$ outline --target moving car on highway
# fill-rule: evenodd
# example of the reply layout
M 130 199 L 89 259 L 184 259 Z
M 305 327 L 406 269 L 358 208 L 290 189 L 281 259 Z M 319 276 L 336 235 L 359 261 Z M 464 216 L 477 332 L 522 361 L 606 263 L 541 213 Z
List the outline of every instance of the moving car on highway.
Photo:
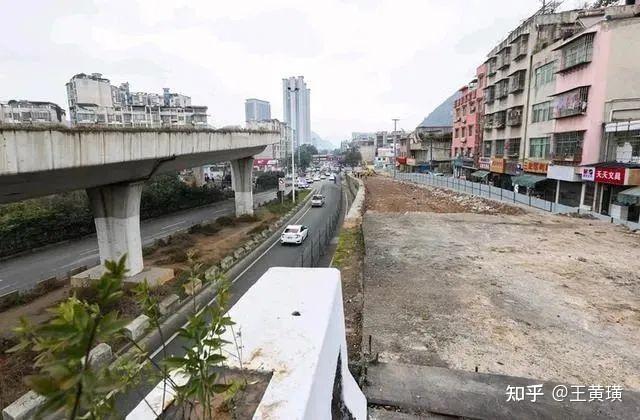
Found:
M 282 233 L 280 241 L 282 245 L 289 244 L 300 244 L 307 238 L 308 234 L 308 227 L 303 225 L 288 225 Z
M 325 203 L 325 198 L 324 196 L 320 194 L 316 194 L 315 196 L 314 194 L 311 200 L 311 206 L 314 207 L 322 207 Z

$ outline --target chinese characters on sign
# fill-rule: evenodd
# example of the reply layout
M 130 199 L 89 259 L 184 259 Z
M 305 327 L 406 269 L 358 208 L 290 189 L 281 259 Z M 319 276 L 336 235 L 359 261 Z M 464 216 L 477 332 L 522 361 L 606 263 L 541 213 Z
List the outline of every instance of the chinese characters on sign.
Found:
M 480 169 L 489 170 L 490 168 L 492 159 L 487 157 L 480 157 L 478 163 L 479 170 Z
M 572 385 L 568 386 L 564 385 L 555 385 L 550 394 L 554 401 L 585 402 L 592 402 L 596 401 L 601 402 L 607 401 L 611 402 L 622 401 L 622 394 L 623 388 L 619 385 L 608 386 L 596 385 Z M 545 395 L 543 389 L 543 384 L 533 384 L 535 385 L 517 386 L 508 385 L 505 392 L 506 402 L 515 402 L 524 401 L 537 402 L 539 398 Z
M 528 160 L 524 162 L 524 172 L 539 173 L 546 174 L 548 169 L 548 163 L 546 162 L 532 161 Z
M 583 182 L 584 181 L 593 181 L 595 180 L 595 176 L 596 168 L 594 167 L 583 167 L 581 173 Z
M 625 168 L 609 168 L 595 167 L 595 176 L 594 178 L 595 182 L 611 184 L 620 185 L 625 185 Z

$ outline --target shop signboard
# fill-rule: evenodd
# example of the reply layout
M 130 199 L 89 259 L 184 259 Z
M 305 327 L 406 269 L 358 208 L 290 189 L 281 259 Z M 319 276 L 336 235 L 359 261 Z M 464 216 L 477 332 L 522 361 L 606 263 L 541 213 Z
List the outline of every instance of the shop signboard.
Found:
M 286 189 L 286 183 L 285 178 L 278 178 L 278 190 L 281 191 L 285 191 Z
M 596 169 L 595 167 L 585 167 L 581 168 L 581 176 L 583 181 L 595 181 L 595 177 Z
M 495 158 L 491 160 L 490 169 L 490 171 L 494 173 L 505 173 L 505 159 L 501 158 Z
M 485 157 L 480 157 L 478 163 L 478 165 L 479 169 L 486 170 L 490 170 L 491 164 L 491 158 Z
M 396 159 L 397 163 L 402 164 L 407 164 L 407 157 L 397 157 Z
M 609 167 L 605 168 L 601 167 L 596 167 L 595 176 L 595 182 L 599 183 L 603 183 L 617 185 L 625 185 L 625 175 L 626 169 L 623 167 L 615 167 L 613 168 Z
M 414 158 L 407 158 L 406 160 L 406 164 L 410 166 L 416 166 L 416 159 Z
M 523 168 L 525 172 L 547 174 L 548 166 L 548 162 L 527 160 L 524 162 L 524 166 Z

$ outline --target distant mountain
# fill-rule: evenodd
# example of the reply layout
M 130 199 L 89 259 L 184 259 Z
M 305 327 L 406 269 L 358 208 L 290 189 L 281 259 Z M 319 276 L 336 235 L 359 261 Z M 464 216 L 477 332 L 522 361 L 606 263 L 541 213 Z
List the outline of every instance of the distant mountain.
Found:
M 419 125 L 419 127 L 448 126 L 453 126 L 453 117 L 454 101 L 459 97 L 459 93 L 457 90 L 453 95 L 448 98 L 431 112 Z
M 312 131 L 311 134 L 312 140 L 312 144 L 319 150 L 317 151 L 323 150 L 327 150 L 331 151 L 335 149 L 336 147 L 334 144 L 327 140 L 322 139 L 318 134 Z

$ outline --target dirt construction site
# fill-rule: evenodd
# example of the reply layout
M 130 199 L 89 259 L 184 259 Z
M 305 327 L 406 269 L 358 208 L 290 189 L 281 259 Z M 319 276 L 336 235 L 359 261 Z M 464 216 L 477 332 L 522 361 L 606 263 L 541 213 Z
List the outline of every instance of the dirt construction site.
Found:
M 619 385 L 630 390 L 640 391 L 640 234 L 602 221 L 551 214 L 502 204 L 442 189 L 397 182 L 381 176 L 366 178 L 366 212 L 362 221 L 365 246 L 364 281 L 363 337 L 372 336 L 372 351 L 379 353 L 380 361 L 516 376 L 577 385 Z

